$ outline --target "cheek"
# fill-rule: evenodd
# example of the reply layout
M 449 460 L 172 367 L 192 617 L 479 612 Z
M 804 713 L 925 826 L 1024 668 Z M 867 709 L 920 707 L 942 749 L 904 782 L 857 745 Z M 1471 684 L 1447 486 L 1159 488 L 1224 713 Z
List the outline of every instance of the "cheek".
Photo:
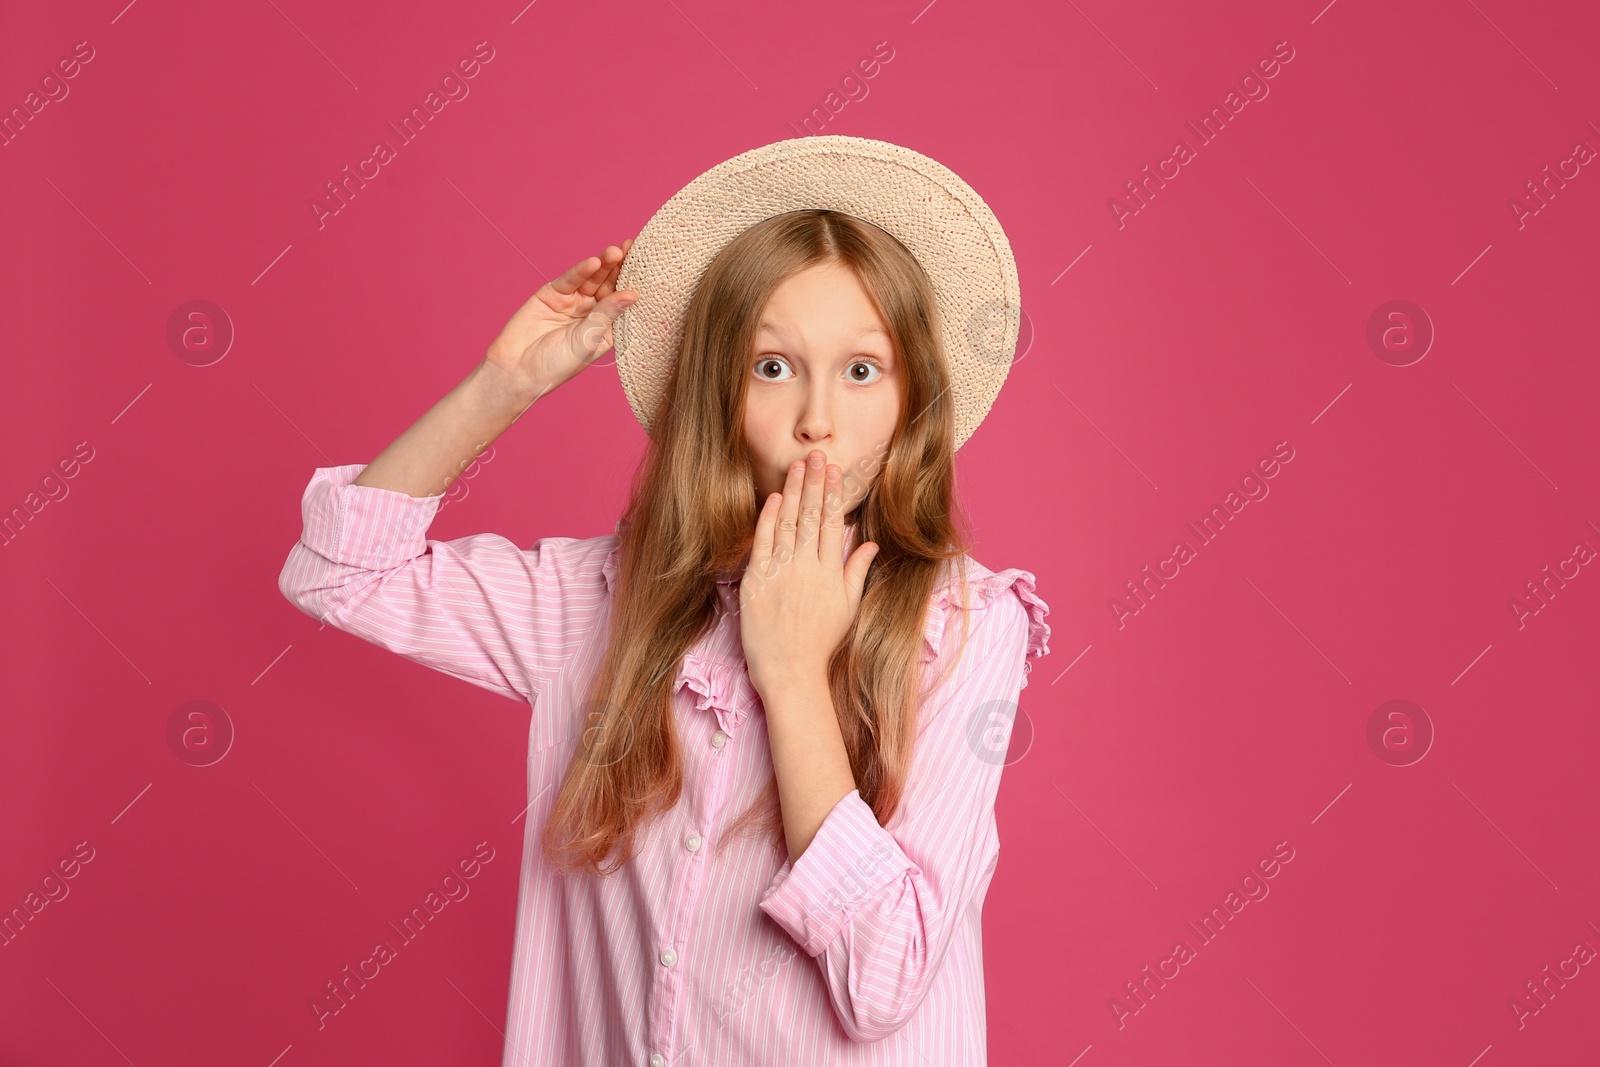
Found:
M 743 424 L 743 431 L 746 444 L 752 458 L 760 462 L 764 462 L 774 453 L 774 442 L 777 437 L 777 420 L 774 413 L 766 410 L 752 395 L 747 403 Z
M 898 423 L 902 402 L 897 392 L 883 390 L 861 411 L 861 444 L 868 453 L 879 442 L 887 443 L 892 437 Z

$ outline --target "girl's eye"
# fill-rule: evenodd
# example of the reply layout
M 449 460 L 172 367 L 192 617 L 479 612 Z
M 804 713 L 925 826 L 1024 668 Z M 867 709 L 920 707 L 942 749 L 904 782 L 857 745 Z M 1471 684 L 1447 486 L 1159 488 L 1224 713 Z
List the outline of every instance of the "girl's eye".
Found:
M 757 376 L 763 380 L 770 381 L 781 381 L 787 379 L 778 377 L 769 377 L 767 373 L 776 370 L 789 370 L 791 377 L 793 373 L 786 362 L 780 358 L 768 356 L 758 360 L 754 368 Z
M 882 376 L 882 371 L 876 363 L 864 360 L 853 363 L 849 369 L 850 381 L 862 384 L 869 384 L 876 381 Z M 863 377 L 856 372 L 863 368 L 872 376 Z

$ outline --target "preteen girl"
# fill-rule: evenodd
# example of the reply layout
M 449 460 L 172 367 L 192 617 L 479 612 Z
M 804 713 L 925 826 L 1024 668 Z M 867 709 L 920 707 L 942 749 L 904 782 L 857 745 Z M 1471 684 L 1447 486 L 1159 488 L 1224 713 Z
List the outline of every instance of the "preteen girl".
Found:
M 1050 633 L 1030 572 L 988 570 L 967 555 L 954 488 L 954 453 L 985 416 L 1010 368 L 1020 308 L 1015 267 L 1002 229 L 976 192 L 936 161 L 885 141 L 823 135 L 759 147 L 706 172 L 672 198 L 639 234 L 545 283 L 514 315 L 465 379 L 370 463 L 317 469 L 302 497 L 304 528 L 280 575 L 282 593 L 309 615 L 434 668 L 531 705 L 528 797 L 504 1058 L 505 1065 L 978 1065 L 986 1062 L 981 908 L 999 857 L 994 805 L 1019 694 Z M 451 480 L 533 405 L 613 347 L 626 396 L 650 439 L 617 531 L 594 538 L 545 536 L 526 549 L 495 533 L 432 541 L 425 534 Z M 549 461 L 583 464 L 582 439 Z

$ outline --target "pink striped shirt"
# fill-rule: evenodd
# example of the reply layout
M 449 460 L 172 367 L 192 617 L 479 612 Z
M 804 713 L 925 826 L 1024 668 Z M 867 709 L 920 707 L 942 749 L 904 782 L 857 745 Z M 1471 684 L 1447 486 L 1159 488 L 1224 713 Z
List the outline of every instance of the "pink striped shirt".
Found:
M 713 629 L 686 653 L 676 678 L 674 711 L 684 756 L 684 787 L 678 805 L 640 832 L 635 859 L 611 877 L 561 876 L 542 860 L 536 841 L 584 724 L 580 703 L 603 648 L 618 560 L 618 536 L 543 538 L 526 550 L 491 532 L 441 542 L 424 536 L 443 499 L 350 484 L 365 465 L 318 468 L 302 496 L 303 532 L 280 573 L 280 591 L 304 612 L 367 641 L 532 706 L 526 818 L 504 1056 L 505 1067 L 723 1065 L 975 1065 L 987 1062 L 980 910 L 1000 851 L 993 808 L 1016 704 L 1035 657 L 1045 656 L 1050 629 L 1031 574 L 1015 568 L 993 573 L 969 558 L 968 640 L 958 665 L 921 710 L 913 764 L 901 806 L 884 827 L 856 790 L 837 802 L 797 862 L 758 833 L 718 843 L 723 827 L 757 798 L 773 771 L 762 706 L 743 666 L 736 582 L 718 583 L 723 605 Z M 961 648 L 960 596 L 952 583 L 937 590 L 925 627 L 925 678 Z

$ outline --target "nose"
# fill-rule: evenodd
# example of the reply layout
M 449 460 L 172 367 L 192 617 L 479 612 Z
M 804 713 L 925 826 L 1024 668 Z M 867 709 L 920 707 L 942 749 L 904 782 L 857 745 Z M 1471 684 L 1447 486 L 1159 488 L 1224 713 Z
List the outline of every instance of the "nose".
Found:
M 819 377 L 812 382 L 806 394 L 805 405 L 796 423 L 796 438 L 809 445 L 818 444 L 831 436 L 831 414 L 832 402 L 831 383 Z

